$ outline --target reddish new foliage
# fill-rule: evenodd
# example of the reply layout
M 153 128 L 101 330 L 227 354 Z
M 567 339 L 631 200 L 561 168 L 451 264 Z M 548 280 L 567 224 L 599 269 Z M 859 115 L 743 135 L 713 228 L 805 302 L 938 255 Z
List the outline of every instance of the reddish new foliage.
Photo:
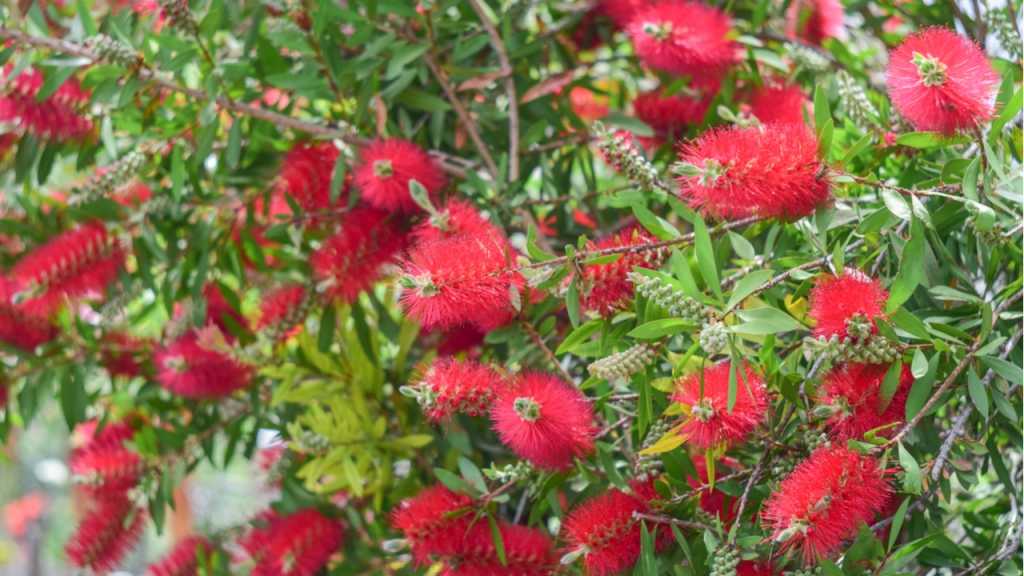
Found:
M 395 216 L 382 211 L 368 208 L 358 208 L 344 216 L 338 232 L 329 238 L 311 257 L 311 265 L 318 280 L 332 280 L 333 284 L 328 291 L 328 295 L 345 302 L 351 302 L 364 290 L 373 285 L 379 277 L 382 266 L 395 260 L 406 244 L 406 239 Z
M 431 557 L 455 555 L 469 524 L 468 515 L 472 501 L 468 496 L 453 492 L 443 485 L 436 485 L 424 489 L 414 497 L 402 501 L 398 507 L 392 511 L 391 523 L 409 541 L 414 559 L 421 564 L 428 564 Z
M 251 371 L 249 367 L 244 365 L 222 352 L 208 349 L 201 346 L 197 333 L 191 332 L 155 351 L 154 358 L 158 381 L 162 387 L 175 394 L 190 398 L 207 399 L 224 397 L 248 385 L 250 381 Z
M 305 285 L 292 283 L 280 286 L 267 294 L 260 307 L 260 315 L 256 325 L 257 330 L 278 326 L 285 328 L 284 333 L 303 320 L 298 314 L 306 301 L 307 291 Z
M 829 200 L 829 184 L 824 175 L 824 167 L 818 156 L 818 140 L 810 129 L 802 124 L 775 124 L 760 127 L 712 129 L 682 147 L 679 160 L 696 166 L 700 174 L 679 177 L 682 196 L 690 205 L 718 218 L 735 219 L 751 216 L 770 218 L 795 219 L 812 214 L 815 209 Z
M 0 77 L 0 84 L 6 83 L 7 92 L 0 95 L 0 123 L 11 124 L 20 132 L 26 132 L 42 139 L 56 141 L 62 141 L 82 139 L 92 131 L 93 124 L 89 119 L 80 115 L 79 111 L 90 99 L 89 93 L 82 88 L 76 79 L 70 77 L 51 95 L 41 102 L 37 101 L 36 96 L 44 82 L 42 73 L 33 69 L 25 70 L 13 79 L 7 78 L 13 69 L 9 63 Z
M 342 544 L 344 529 L 339 521 L 325 516 L 315 508 L 306 508 L 288 515 L 266 514 L 264 525 L 253 528 L 240 543 L 256 562 L 251 572 L 252 576 L 312 576 L 320 571 Z
M 737 44 L 729 37 L 732 30 L 732 22 L 728 15 L 716 8 L 696 2 L 679 2 L 675 0 L 668 0 L 640 10 L 626 29 L 633 43 L 635 53 L 642 63 L 652 68 L 673 74 L 715 76 L 735 62 L 737 58 Z
M 656 143 L 674 140 L 683 134 L 689 127 L 698 125 L 702 122 L 714 95 L 713 93 L 706 96 L 682 94 L 663 96 L 660 90 L 640 93 L 633 102 L 634 110 L 637 117 L 653 129 L 657 135 Z
M 452 238 L 458 236 L 482 236 L 491 235 L 499 238 L 503 237 L 501 231 L 487 220 L 468 201 L 453 199 L 440 209 L 438 217 L 432 216 L 419 224 L 412 230 L 412 235 L 417 243 L 423 244 Z
M 19 292 L 16 282 L 0 276 L 0 341 L 25 351 L 32 351 L 38 346 L 51 340 L 56 336 L 56 328 L 45 318 L 30 314 L 23 305 L 14 303 L 13 299 L 15 294 Z
M 354 179 L 361 193 L 362 199 L 372 206 L 382 210 L 412 212 L 417 210 L 418 206 L 409 193 L 409 180 L 417 180 L 431 196 L 437 194 L 446 184 L 445 175 L 429 154 L 412 142 L 399 139 L 386 139 L 372 142 L 360 150 L 361 164 L 355 171 Z
M 649 506 L 646 499 L 617 489 L 612 489 L 583 503 L 570 512 L 563 525 L 564 535 L 570 551 L 585 547 L 584 562 L 589 576 L 605 576 L 617 573 L 635 565 L 641 550 L 641 523 L 633 518 L 633 513 L 649 513 Z
M 809 564 L 827 556 L 839 548 L 843 541 L 856 535 L 860 524 L 870 522 L 885 506 L 890 496 L 890 489 L 877 460 L 840 446 L 819 448 L 785 479 L 764 505 L 762 513 L 764 523 L 784 549 L 799 548 L 805 561 Z
M 593 451 L 596 430 L 591 403 L 579 389 L 553 375 L 541 373 L 526 373 L 511 385 L 499 390 L 491 411 L 493 426 L 504 444 L 520 457 L 544 470 L 561 470 L 570 467 L 575 457 L 585 457 Z
M 339 153 L 331 142 L 309 144 L 301 143 L 294 146 L 285 157 L 281 166 L 276 186 L 278 191 L 289 196 L 307 213 L 323 212 L 330 207 L 330 187 L 336 161 Z M 324 215 L 319 214 L 312 220 L 317 221 L 325 220 Z M 344 198 L 344 189 L 339 198 Z
M 138 507 L 126 496 L 93 500 L 90 508 L 65 547 L 65 552 L 70 563 L 75 566 L 90 569 L 96 572 L 105 573 L 116 568 L 125 555 L 138 541 L 144 529 L 146 515 L 144 510 Z
M 909 367 L 903 366 L 898 386 L 887 405 L 883 409 L 882 385 L 889 367 L 885 365 L 857 364 L 847 364 L 833 370 L 824 380 L 821 402 L 836 406 L 840 410 L 829 419 L 828 424 L 830 430 L 837 440 L 860 439 L 867 432 L 883 426 L 890 426 L 876 433 L 886 438 L 895 432 L 895 425 L 904 421 L 906 401 L 914 379 Z
M 410 253 L 404 268 L 406 288 L 402 295 L 402 302 L 408 315 L 428 329 L 436 327 L 448 328 L 467 323 L 472 323 L 487 331 L 508 321 L 515 312 L 512 301 L 514 290 L 521 292 L 525 280 L 520 274 L 510 269 L 514 264 L 512 249 L 504 238 L 491 234 L 460 235 L 446 240 L 417 245 Z
M 765 85 L 755 90 L 749 99 L 749 103 L 751 114 L 764 124 L 779 123 L 796 123 L 801 124 L 805 122 L 805 111 L 808 111 L 811 103 L 800 86 L 791 84 L 787 85 Z
M 541 530 L 499 521 L 498 528 L 502 538 L 506 561 L 504 565 L 500 561 L 488 522 L 481 520 L 472 525 L 462 538 L 458 552 L 454 558 L 446 560 L 446 567 L 442 574 L 449 576 L 546 576 L 550 574 L 557 563 L 551 539 Z
M 78 452 L 70 459 L 70 470 L 86 492 L 101 497 L 122 495 L 137 484 L 143 471 L 143 465 L 140 456 L 122 445 L 118 446 L 113 445 L 103 448 L 95 448 Z
M 60 234 L 32 250 L 14 265 L 10 274 L 20 290 L 28 297 L 23 304 L 24 309 L 32 314 L 44 316 L 54 312 L 66 299 L 102 295 L 107 287 L 117 276 L 122 267 L 125 256 L 117 238 L 109 232 L 101 221 L 92 221 Z
M 790 4 L 786 15 L 787 19 L 786 32 L 790 37 L 799 38 L 815 45 L 820 45 L 824 39 L 837 37 L 842 31 L 843 25 L 843 6 L 839 0 L 795 0 Z
M 917 130 L 935 131 L 950 135 L 959 130 L 969 130 L 991 118 L 1000 78 L 980 48 L 969 39 L 945 28 L 928 28 L 909 37 L 891 53 L 887 77 L 888 91 L 895 107 Z
M 627 276 L 635 267 L 658 269 L 667 255 L 667 251 L 650 249 L 640 252 L 624 253 L 615 261 L 602 264 L 588 264 L 583 266 L 583 290 L 581 296 L 581 305 L 584 311 L 592 311 L 602 315 L 609 315 L 626 308 L 631 305 L 634 288 Z M 659 242 L 641 227 L 631 227 L 596 242 L 588 242 L 587 251 L 650 245 Z
M 198 576 L 200 567 L 200 558 L 204 560 L 205 569 L 209 571 L 209 560 L 213 550 L 209 541 L 203 537 L 191 536 L 182 540 L 166 555 L 158 562 L 150 566 L 147 571 L 147 576 Z
M 883 288 L 878 280 L 872 279 L 858 270 L 848 269 L 838 276 L 826 275 L 819 278 L 810 295 L 810 304 L 809 317 L 815 322 L 814 335 L 827 338 L 836 335 L 842 338 L 847 338 L 847 322 L 856 316 L 871 322 L 874 331 L 874 320 L 884 317 L 884 308 L 889 293 Z
M 690 413 L 681 431 L 689 442 L 704 449 L 733 445 L 744 440 L 762 421 L 767 407 L 767 398 L 762 379 L 747 366 L 736 371 L 736 389 L 735 402 L 730 412 L 728 408 L 730 362 L 722 362 L 697 374 L 693 374 L 682 379 L 677 385 L 674 400 L 689 408 Z
M 435 361 L 427 371 L 419 384 L 427 388 L 431 393 L 432 401 L 425 413 L 432 422 L 444 422 L 459 412 L 472 416 L 478 416 L 487 412 L 491 405 L 496 391 L 502 385 L 502 378 L 494 369 L 489 366 L 470 361 L 461 361 L 448 358 L 442 358 Z

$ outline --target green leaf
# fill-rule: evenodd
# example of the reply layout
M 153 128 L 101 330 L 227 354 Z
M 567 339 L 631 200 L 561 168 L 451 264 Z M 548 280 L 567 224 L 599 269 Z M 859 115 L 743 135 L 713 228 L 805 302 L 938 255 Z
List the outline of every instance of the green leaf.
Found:
M 618 470 L 615 465 L 611 447 L 605 443 L 599 442 L 597 445 L 598 459 L 608 479 L 613 485 L 622 490 L 629 490 L 628 486 L 621 474 Z
M 927 358 L 921 349 L 916 349 L 913 355 L 911 366 L 911 372 L 915 379 L 917 378 L 921 378 L 928 372 L 928 360 Z
M 920 467 L 914 458 L 905 448 L 901 441 L 898 445 L 898 455 L 900 464 L 903 469 L 903 476 L 902 483 L 904 491 L 913 494 L 920 494 L 922 487 L 922 477 Z
M 755 291 L 763 284 L 770 280 L 773 276 L 772 270 L 759 270 L 750 273 L 739 280 L 736 284 L 727 303 L 726 308 L 731 309 L 741 303 L 744 299 Z
M 87 0 L 77 0 L 76 5 L 76 11 L 82 24 L 83 30 L 85 36 L 93 36 L 97 34 L 97 27 L 95 21 L 92 16 L 90 8 L 86 1 Z
M 575 327 L 579 325 L 580 320 L 579 316 L 580 312 L 580 301 L 578 287 L 578 282 L 574 281 L 570 281 L 566 296 L 566 307 L 571 325 Z
M 815 124 L 819 138 L 823 129 L 832 119 L 826 89 L 824 83 L 818 83 L 815 87 L 813 98 L 813 103 Z
M 481 495 L 474 488 L 457 475 L 445 469 L 435 467 L 433 470 L 435 475 L 441 483 L 452 491 L 465 494 L 475 497 Z
M 644 228 L 653 234 L 660 240 L 672 240 L 681 237 L 680 233 L 671 223 L 656 215 L 645 207 L 634 203 L 632 207 L 633 212 L 637 219 Z
M 935 353 L 929 361 L 928 365 L 928 369 L 925 376 L 916 379 L 912 385 L 909 393 L 905 408 L 905 416 L 906 420 L 912 419 L 924 406 L 931 394 L 937 370 L 940 355 Z
M 642 340 L 652 340 L 659 339 L 665 336 L 676 334 L 693 329 L 694 325 L 687 320 L 679 318 L 668 318 L 650 321 L 638 326 L 628 333 L 630 337 Z
M 570 352 L 579 345 L 585 342 L 596 332 L 603 326 L 603 319 L 593 319 L 581 325 L 573 330 L 562 342 L 554 352 L 558 355 Z
M 898 360 L 889 367 L 886 373 L 879 391 L 880 397 L 880 404 L 878 413 L 882 413 L 889 405 L 899 387 L 903 368 L 903 364 L 902 360 Z
M 925 232 L 923 227 L 919 220 L 913 218 L 910 238 L 904 247 L 900 260 L 900 269 L 895 280 L 890 288 L 890 295 L 886 305 L 886 311 L 890 313 L 894 312 L 905 302 L 909 299 L 918 285 L 924 280 Z
M 493 515 L 489 513 L 487 515 L 487 519 L 493 544 L 499 561 L 502 566 L 507 566 L 506 552 L 502 534 L 498 524 Z
M 898 135 L 896 142 L 898 145 L 905 146 L 917 149 L 926 149 L 947 146 L 969 142 L 969 138 L 965 137 L 945 137 L 939 133 L 931 132 L 912 132 Z
M 968 392 L 972 402 L 983 419 L 987 420 L 989 415 L 989 401 L 987 393 L 983 384 L 975 372 L 972 368 L 967 370 L 967 378 Z
M 468 484 L 481 493 L 487 492 L 487 486 L 483 475 L 477 466 L 473 462 L 462 456 L 458 458 L 458 466 L 462 477 Z
M 888 210 L 894 215 L 902 220 L 907 221 L 911 220 L 912 216 L 912 212 L 911 208 L 899 193 L 887 188 L 881 188 L 880 194 Z
M 737 314 L 744 322 L 729 328 L 733 333 L 752 335 L 764 335 L 805 329 L 801 324 L 783 311 L 770 307 L 764 307 L 746 310 L 737 310 Z
M 408 107 L 429 112 L 442 112 L 450 110 L 450 106 L 447 101 L 433 94 L 415 87 L 408 87 L 396 100 L 400 103 Z
M 991 135 L 994 137 L 1000 134 L 1004 126 L 1019 114 L 1024 103 L 1024 93 L 1021 88 L 1018 88 L 1007 103 L 1002 109 L 999 114 L 993 121 L 990 130 Z
M 317 342 L 317 347 L 319 351 L 325 353 L 330 350 L 333 340 L 336 328 L 336 306 L 330 304 L 325 306 L 320 321 Z
M 85 375 L 83 365 L 77 364 L 66 370 L 61 381 L 60 394 L 60 403 L 64 417 L 69 429 L 73 430 L 76 425 L 85 420 L 88 398 L 85 389 Z
M 1000 358 L 989 356 L 979 356 L 980 361 L 989 368 L 993 370 L 1001 377 L 1013 384 L 1021 385 L 1024 384 L 1024 373 L 1021 368 L 1007 361 Z
M 703 219 L 698 216 L 693 223 L 695 242 L 695 248 L 699 270 L 708 288 L 720 299 L 722 298 L 721 288 L 713 246 L 709 232 Z
M 887 546 L 887 550 L 891 551 L 899 535 L 905 519 L 906 513 L 912 498 L 908 497 L 903 499 L 903 500 L 896 512 L 893 516 L 893 520 L 890 528 Z
M 56 92 L 65 81 L 79 69 L 80 65 L 64 61 L 57 67 L 52 69 L 48 69 L 43 83 L 37 92 L 35 98 L 37 102 L 43 102 Z
M 236 118 L 232 124 L 229 134 L 227 149 L 225 154 L 227 166 L 233 169 L 237 167 L 239 162 L 241 150 L 241 121 Z

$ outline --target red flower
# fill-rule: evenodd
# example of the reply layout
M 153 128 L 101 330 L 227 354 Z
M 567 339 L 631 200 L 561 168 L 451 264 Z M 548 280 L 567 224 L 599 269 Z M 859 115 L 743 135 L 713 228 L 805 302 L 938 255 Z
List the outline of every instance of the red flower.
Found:
M 709 76 L 716 75 L 736 61 L 737 44 L 728 37 L 732 31 L 732 22 L 728 15 L 716 8 L 695 2 L 680 2 L 669 0 L 645 8 L 638 12 L 627 27 L 636 54 L 643 64 L 655 69 L 674 74 Z
M 325 516 L 315 508 L 307 508 L 285 516 L 274 513 L 265 516 L 263 525 L 255 528 L 243 538 L 241 544 L 257 562 L 252 571 L 252 576 L 312 576 L 320 571 L 328 562 L 331 556 L 341 547 L 344 531 L 340 522 Z
M 332 297 L 350 303 L 364 290 L 373 285 L 379 277 L 381 266 L 393 261 L 406 245 L 405 237 L 393 215 L 370 208 L 357 208 L 343 217 L 339 232 L 329 238 L 311 257 L 311 265 L 318 280 L 330 280 L 334 282 L 327 293 Z
M 805 111 L 809 110 L 811 102 L 800 87 L 796 85 L 764 85 L 753 92 L 749 100 L 751 114 L 764 124 L 781 123 L 794 123 L 803 124 L 805 120 Z
M 731 446 L 744 440 L 762 421 L 767 405 L 767 400 L 763 380 L 746 365 L 742 370 L 737 369 L 735 402 L 730 412 L 728 406 L 731 362 L 723 362 L 704 370 L 702 374 L 694 374 L 684 378 L 678 383 L 673 399 L 689 408 L 690 414 L 680 432 L 691 442 L 704 449 L 712 449 L 719 446 Z
M 261 306 L 259 319 L 256 324 L 256 329 L 261 330 L 271 327 L 280 327 L 286 335 L 292 328 L 302 323 L 305 319 L 304 311 L 307 301 L 307 288 L 301 284 L 286 284 L 275 289 L 268 293 Z
M 722 128 L 711 130 L 681 149 L 680 160 L 696 167 L 700 174 L 679 177 L 681 196 L 692 206 L 718 218 L 735 219 L 750 216 L 773 218 L 796 219 L 810 214 L 829 199 L 829 183 L 823 175 L 824 167 L 818 156 L 818 140 L 808 127 L 797 124 L 780 124 L 749 128 Z
M 699 498 L 699 507 L 710 515 L 719 518 L 727 525 L 731 523 L 735 516 L 736 499 L 716 488 L 705 487 L 709 482 L 707 463 L 704 454 L 692 459 L 698 477 L 687 476 L 687 482 L 690 487 L 695 490 L 702 488 Z M 732 468 L 736 463 L 734 459 L 724 458 L 716 461 L 716 473 L 719 477 L 725 475 L 722 469 L 722 463 Z
M 802 39 L 814 45 L 819 45 L 827 38 L 834 38 L 841 34 L 843 26 L 843 7 L 839 0 L 794 0 L 790 5 L 786 15 L 787 19 L 786 31 L 790 37 Z
M 442 332 L 440 335 L 440 340 L 437 346 L 437 352 L 440 357 L 453 356 L 463 352 L 467 352 L 469 357 L 479 356 L 478 352 L 474 350 L 483 343 L 486 334 L 477 327 L 471 324 L 463 324 Z
M 613 21 L 616 26 L 621 29 L 625 28 L 642 9 L 652 4 L 652 0 L 600 0 L 596 9 Z
M 106 447 L 86 450 L 74 454 L 70 460 L 70 469 L 76 480 L 88 493 L 102 497 L 122 495 L 137 485 L 143 471 L 143 464 L 140 456 L 122 445 L 110 445 Z
M 485 236 L 489 235 L 499 238 L 503 238 L 502 232 L 482 216 L 471 203 L 462 200 L 452 199 L 434 215 L 420 223 L 413 229 L 412 234 L 416 242 L 422 244 L 448 239 L 459 236 Z
M 602 264 L 588 264 L 583 266 L 583 282 L 584 288 L 581 300 L 581 305 L 584 311 L 592 311 L 602 315 L 609 315 L 626 308 L 631 304 L 633 295 L 633 284 L 626 276 L 637 267 L 656 269 L 660 267 L 668 252 L 664 249 L 651 249 L 629 253 L 624 253 L 615 261 Z M 588 243 L 587 250 L 597 250 L 652 245 L 659 241 L 640 227 L 631 227 L 598 241 Z
M 46 318 L 37 316 L 28 312 L 24 306 L 13 302 L 14 295 L 18 292 L 17 283 L 6 278 L 0 277 L 0 341 L 28 352 L 33 351 L 36 347 L 53 339 L 57 335 L 57 330 Z
M 29 252 L 11 269 L 11 276 L 27 299 L 21 304 L 28 313 L 44 317 L 55 311 L 66 299 L 98 295 L 102 295 L 109 284 L 116 279 L 122 267 L 125 255 L 116 236 L 109 233 L 102 222 L 93 221 L 60 234 Z
M 522 376 L 512 385 L 499 390 L 491 412 L 493 426 L 504 444 L 520 457 L 526 459 L 539 468 L 550 470 L 561 470 L 570 467 L 575 457 L 584 457 L 593 452 L 596 431 L 591 403 L 578 388 L 550 374 L 529 373 Z
M 206 303 L 206 325 L 215 325 L 230 343 L 236 339 L 234 335 L 245 328 L 246 322 L 241 313 L 225 298 L 223 290 L 216 282 L 208 282 L 203 288 L 203 293 Z
M 75 427 L 71 439 L 72 450 L 71 455 L 72 460 L 82 454 L 93 451 L 109 451 L 121 448 L 125 442 L 133 438 L 135 430 L 125 422 L 116 422 L 106 423 L 101 429 L 99 420 L 90 420 L 79 424 Z
M 24 537 L 31 526 L 43 517 L 48 505 L 48 500 L 44 493 L 37 491 L 33 491 L 18 499 L 11 501 L 3 508 L 4 522 L 8 533 L 16 539 L 20 539 Z M 0 391 L 4 386 L 0 384 Z
M 960 130 L 969 130 L 991 118 L 1000 78 L 980 48 L 970 40 L 946 28 L 935 27 L 927 29 L 910 36 L 891 53 L 887 77 L 888 91 L 895 107 L 917 130 L 937 131 L 947 135 Z
M 809 316 L 816 324 L 813 332 L 815 336 L 828 338 L 835 335 L 843 339 L 851 336 L 848 331 L 850 320 L 870 322 L 872 333 L 876 330 L 874 323 L 876 319 L 884 318 L 884 307 L 889 295 L 877 280 L 872 279 L 858 270 L 848 269 L 838 276 L 825 275 L 819 278 L 810 295 L 810 305 Z
M 6 407 L 9 400 L 9 395 L 8 384 L 4 381 L 0 380 L 0 410 Z
M 741 561 L 736 568 L 736 576 L 774 576 L 775 572 L 770 564 L 750 561 Z
M 472 416 L 478 416 L 487 412 L 491 405 L 496 391 L 502 381 L 502 377 L 489 366 L 470 361 L 460 361 L 448 358 L 436 359 L 419 383 L 429 391 L 429 406 L 424 411 L 431 421 L 436 423 L 448 420 L 456 413 L 460 412 Z
M 584 564 L 590 576 L 606 576 L 628 569 L 636 563 L 641 551 L 641 522 L 633 518 L 634 513 L 649 513 L 649 505 L 645 499 L 616 489 L 612 489 L 583 503 L 569 513 L 563 527 L 566 541 L 570 550 L 583 551 Z
M 144 183 L 136 181 L 123 186 L 117 190 L 112 197 L 113 201 L 123 206 L 130 208 L 136 208 L 149 201 L 152 196 L 152 190 Z
M 889 425 L 903 423 L 906 401 L 914 378 L 908 367 L 903 367 L 897 389 L 883 410 L 881 388 L 889 367 L 885 365 L 859 364 L 846 364 L 830 372 L 824 380 L 822 402 L 839 410 L 828 420 L 829 429 L 838 440 L 861 439 L 867 431 Z M 894 427 L 889 427 L 877 434 L 884 437 L 895 433 Z
M 589 89 L 582 86 L 574 86 L 569 93 L 569 100 L 572 110 L 582 119 L 588 121 L 600 120 L 609 114 L 608 98 L 605 96 L 599 96 Z
M 110 332 L 105 334 L 102 342 L 101 359 L 103 365 L 111 376 L 123 376 L 129 378 L 137 376 L 141 373 L 142 369 L 141 361 L 139 357 L 147 348 L 146 343 L 123 332 Z
M 327 210 L 331 207 L 330 196 L 330 188 L 336 162 L 339 152 L 331 142 L 310 144 L 298 143 L 286 154 L 281 166 L 276 186 L 276 191 L 291 197 L 306 213 L 319 213 Z M 320 222 L 326 218 L 321 214 L 312 219 Z M 344 198 L 347 191 L 343 188 L 339 198 Z
M 505 564 L 500 561 L 489 525 L 486 521 L 477 521 L 464 535 L 455 558 L 446 561 L 447 566 L 441 575 L 448 576 L 549 576 L 557 563 L 551 539 L 541 530 L 499 521 L 498 528 L 501 535 L 505 553 Z
M 521 291 L 525 282 L 520 273 L 510 270 L 513 263 L 512 250 L 505 239 L 491 234 L 457 236 L 447 240 L 418 245 L 412 250 L 404 267 L 406 289 L 402 295 L 402 302 L 408 315 L 429 330 L 434 327 L 449 328 L 465 323 L 473 323 L 486 331 L 508 321 L 515 312 L 512 302 L 513 290 Z
M 93 124 L 89 119 L 80 115 L 79 111 L 88 101 L 90 96 L 74 78 L 69 78 L 51 95 L 41 102 L 37 101 L 36 96 L 44 81 L 42 73 L 34 69 L 27 69 L 12 79 L 6 78 L 14 68 L 9 63 L 4 69 L 0 83 L 8 83 L 8 92 L 0 95 L 0 123 L 12 124 L 20 132 L 26 132 L 44 140 L 61 141 L 82 139 L 92 131 Z
M 856 535 L 860 524 L 870 522 L 885 505 L 890 497 L 890 488 L 876 459 L 837 446 L 820 448 L 794 470 L 770 497 L 763 508 L 763 521 L 784 549 L 800 548 L 805 562 L 809 564 L 827 556 L 841 546 L 843 541 Z
M 147 571 L 147 576 L 198 576 L 200 572 L 200 559 L 203 559 L 204 574 L 210 570 L 210 559 L 213 549 L 209 541 L 203 537 L 191 536 L 180 541 L 173 549 L 158 562 L 150 566 Z
M 447 179 L 436 163 L 423 149 L 411 142 L 399 139 L 386 139 L 372 142 L 363 148 L 360 152 L 362 163 L 355 171 L 354 177 L 363 199 L 370 205 L 379 209 L 389 211 L 414 212 L 419 207 L 410 195 L 409 180 L 416 180 L 425 188 L 430 195 L 436 195 L 444 186 Z
M 432 556 L 449 556 L 455 554 L 469 525 L 468 515 L 472 501 L 468 496 L 453 492 L 442 485 L 436 485 L 424 489 L 414 497 L 402 501 L 392 513 L 391 518 L 392 525 L 403 534 L 410 544 L 414 559 L 421 564 L 427 564 Z
M 158 349 L 154 356 L 158 381 L 162 387 L 175 394 L 189 398 L 208 399 L 224 397 L 250 384 L 251 371 L 249 367 L 244 365 L 222 352 L 205 348 L 200 344 L 198 336 L 195 332 L 190 332 L 170 344 Z
M 146 514 L 144 509 L 138 508 L 127 496 L 112 497 L 92 501 L 91 507 L 64 548 L 70 563 L 76 567 L 87 568 L 100 573 L 105 573 L 116 568 L 125 555 L 136 545 L 143 532 Z
M 670 96 L 662 96 L 660 89 L 639 94 L 633 102 L 634 110 L 637 117 L 654 130 L 657 136 L 656 143 L 675 139 L 685 133 L 687 128 L 701 124 L 713 97 L 713 93 L 704 96 L 698 95 L 677 94 Z

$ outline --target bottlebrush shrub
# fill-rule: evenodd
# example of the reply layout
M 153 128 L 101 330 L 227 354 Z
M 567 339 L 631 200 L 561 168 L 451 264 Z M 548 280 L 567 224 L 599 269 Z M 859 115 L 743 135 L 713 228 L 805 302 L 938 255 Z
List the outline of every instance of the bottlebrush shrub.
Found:
M 68 482 L 54 484 L 38 528 L 43 565 L 50 571 L 293 575 L 655 575 L 1020 573 L 1021 403 L 1021 72 L 1013 7 L 983 2 L 960 11 L 893 2 L 652 0 L 344 2 L 162 1 L 0 2 L 0 378 L 7 397 L 0 407 L 0 477 L 52 479 L 54 453 L 67 445 Z M 23 499 L 16 482 L 0 498 Z M 255 497 L 220 498 L 226 488 Z

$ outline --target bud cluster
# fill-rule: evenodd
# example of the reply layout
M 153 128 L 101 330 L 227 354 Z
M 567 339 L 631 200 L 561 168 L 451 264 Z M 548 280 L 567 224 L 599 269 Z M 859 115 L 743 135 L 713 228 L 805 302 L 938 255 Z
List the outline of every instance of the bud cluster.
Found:
M 671 429 L 673 422 L 671 418 L 660 418 L 652 423 L 646 434 L 640 447 L 641 451 L 653 445 Z M 636 462 L 636 469 L 638 474 L 645 474 L 656 470 L 660 465 L 660 461 L 659 457 L 651 455 L 640 455 Z
M 711 569 L 708 576 L 735 576 L 740 559 L 738 551 L 732 547 L 723 547 L 715 551 L 711 563 Z
M 505 484 L 511 482 L 518 482 L 526 479 L 530 476 L 534 469 L 527 461 L 519 461 L 514 464 L 507 464 L 501 467 L 492 466 L 483 470 L 484 475 L 489 479 L 501 484 Z
M 702 349 L 710 355 L 714 355 L 724 351 L 728 345 L 728 332 L 726 327 L 721 321 L 712 321 L 704 325 L 700 331 L 698 340 Z
M 640 343 L 620 352 L 615 353 L 595 361 L 588 366 L 588 370 L 593 376 L 611 381 L 616 380 L 627 380 L 634 374 L 644 369 L 657 355 L 657 348 L 649 344 Z
M 864 338 L 857 338 L 853 337 L 841 339 L 838 335 L 834 334 L 830 337 L 805 337 L 804 342 L 804 349 L 813 356 L 822 355 L 831 362 L 849 362 L 871 364 L 882 364 L 894 361 L 899 357 L 900 351 L 896 344 L 883 336 L 875 335 L 870 335 Z
M 126 67 L 132 67 L 140 65 L 143 61 L 142 55 L 131 47 L 105 34 L 98 34 L 91 37 L 86 41 L 86 45 L 100 60 Z
M 147 159 L 147 155 L 139 150 L 133 150 L 104 170 L 91 176 L 87 182 L 80 187 L 72 188 L 70 203 L 79 204 L 99 199 L 107 196 L 125 184 L 141 170 Z
M 699 325 L 704 323 L 708 318 L 713 316 L 713 311 L 698 301 L 686 295 L 680 290 L 668 283 L 655 277 L 630 272 L 629 277 L 634 284 L 638 293 L 668 311 L 671 316 L 685 319 Z
M 845 71 L 839 71 L 836 76 L 840 99 L 851 120 L 863 131 L 867 132 L 877 127 L 879 114 L 876 108 L 868 98 L 865 88 Z
M 196 34 L 198 31 L 198 26 L 192 15 L 189 7 L 188 0 L 158 0 L 162 13 L 171 27 L 189 34 Z
M 618 171 L 639 187 L 646 189 L 652 189 L 659 188 L 658 175 L 657 169 L 653 165 L 634 144 L 630 135 L 614 133 L 609 130 L 598 121 L 593 128 L 598 136 L 598 146 L 607 160 Z
M 818 51 L 810 47 L 796 43 L 787 43 L 784 49 L 789 58 L 799 65 L 811 71 L 826 71 L 830 66 L 829 60 Z

